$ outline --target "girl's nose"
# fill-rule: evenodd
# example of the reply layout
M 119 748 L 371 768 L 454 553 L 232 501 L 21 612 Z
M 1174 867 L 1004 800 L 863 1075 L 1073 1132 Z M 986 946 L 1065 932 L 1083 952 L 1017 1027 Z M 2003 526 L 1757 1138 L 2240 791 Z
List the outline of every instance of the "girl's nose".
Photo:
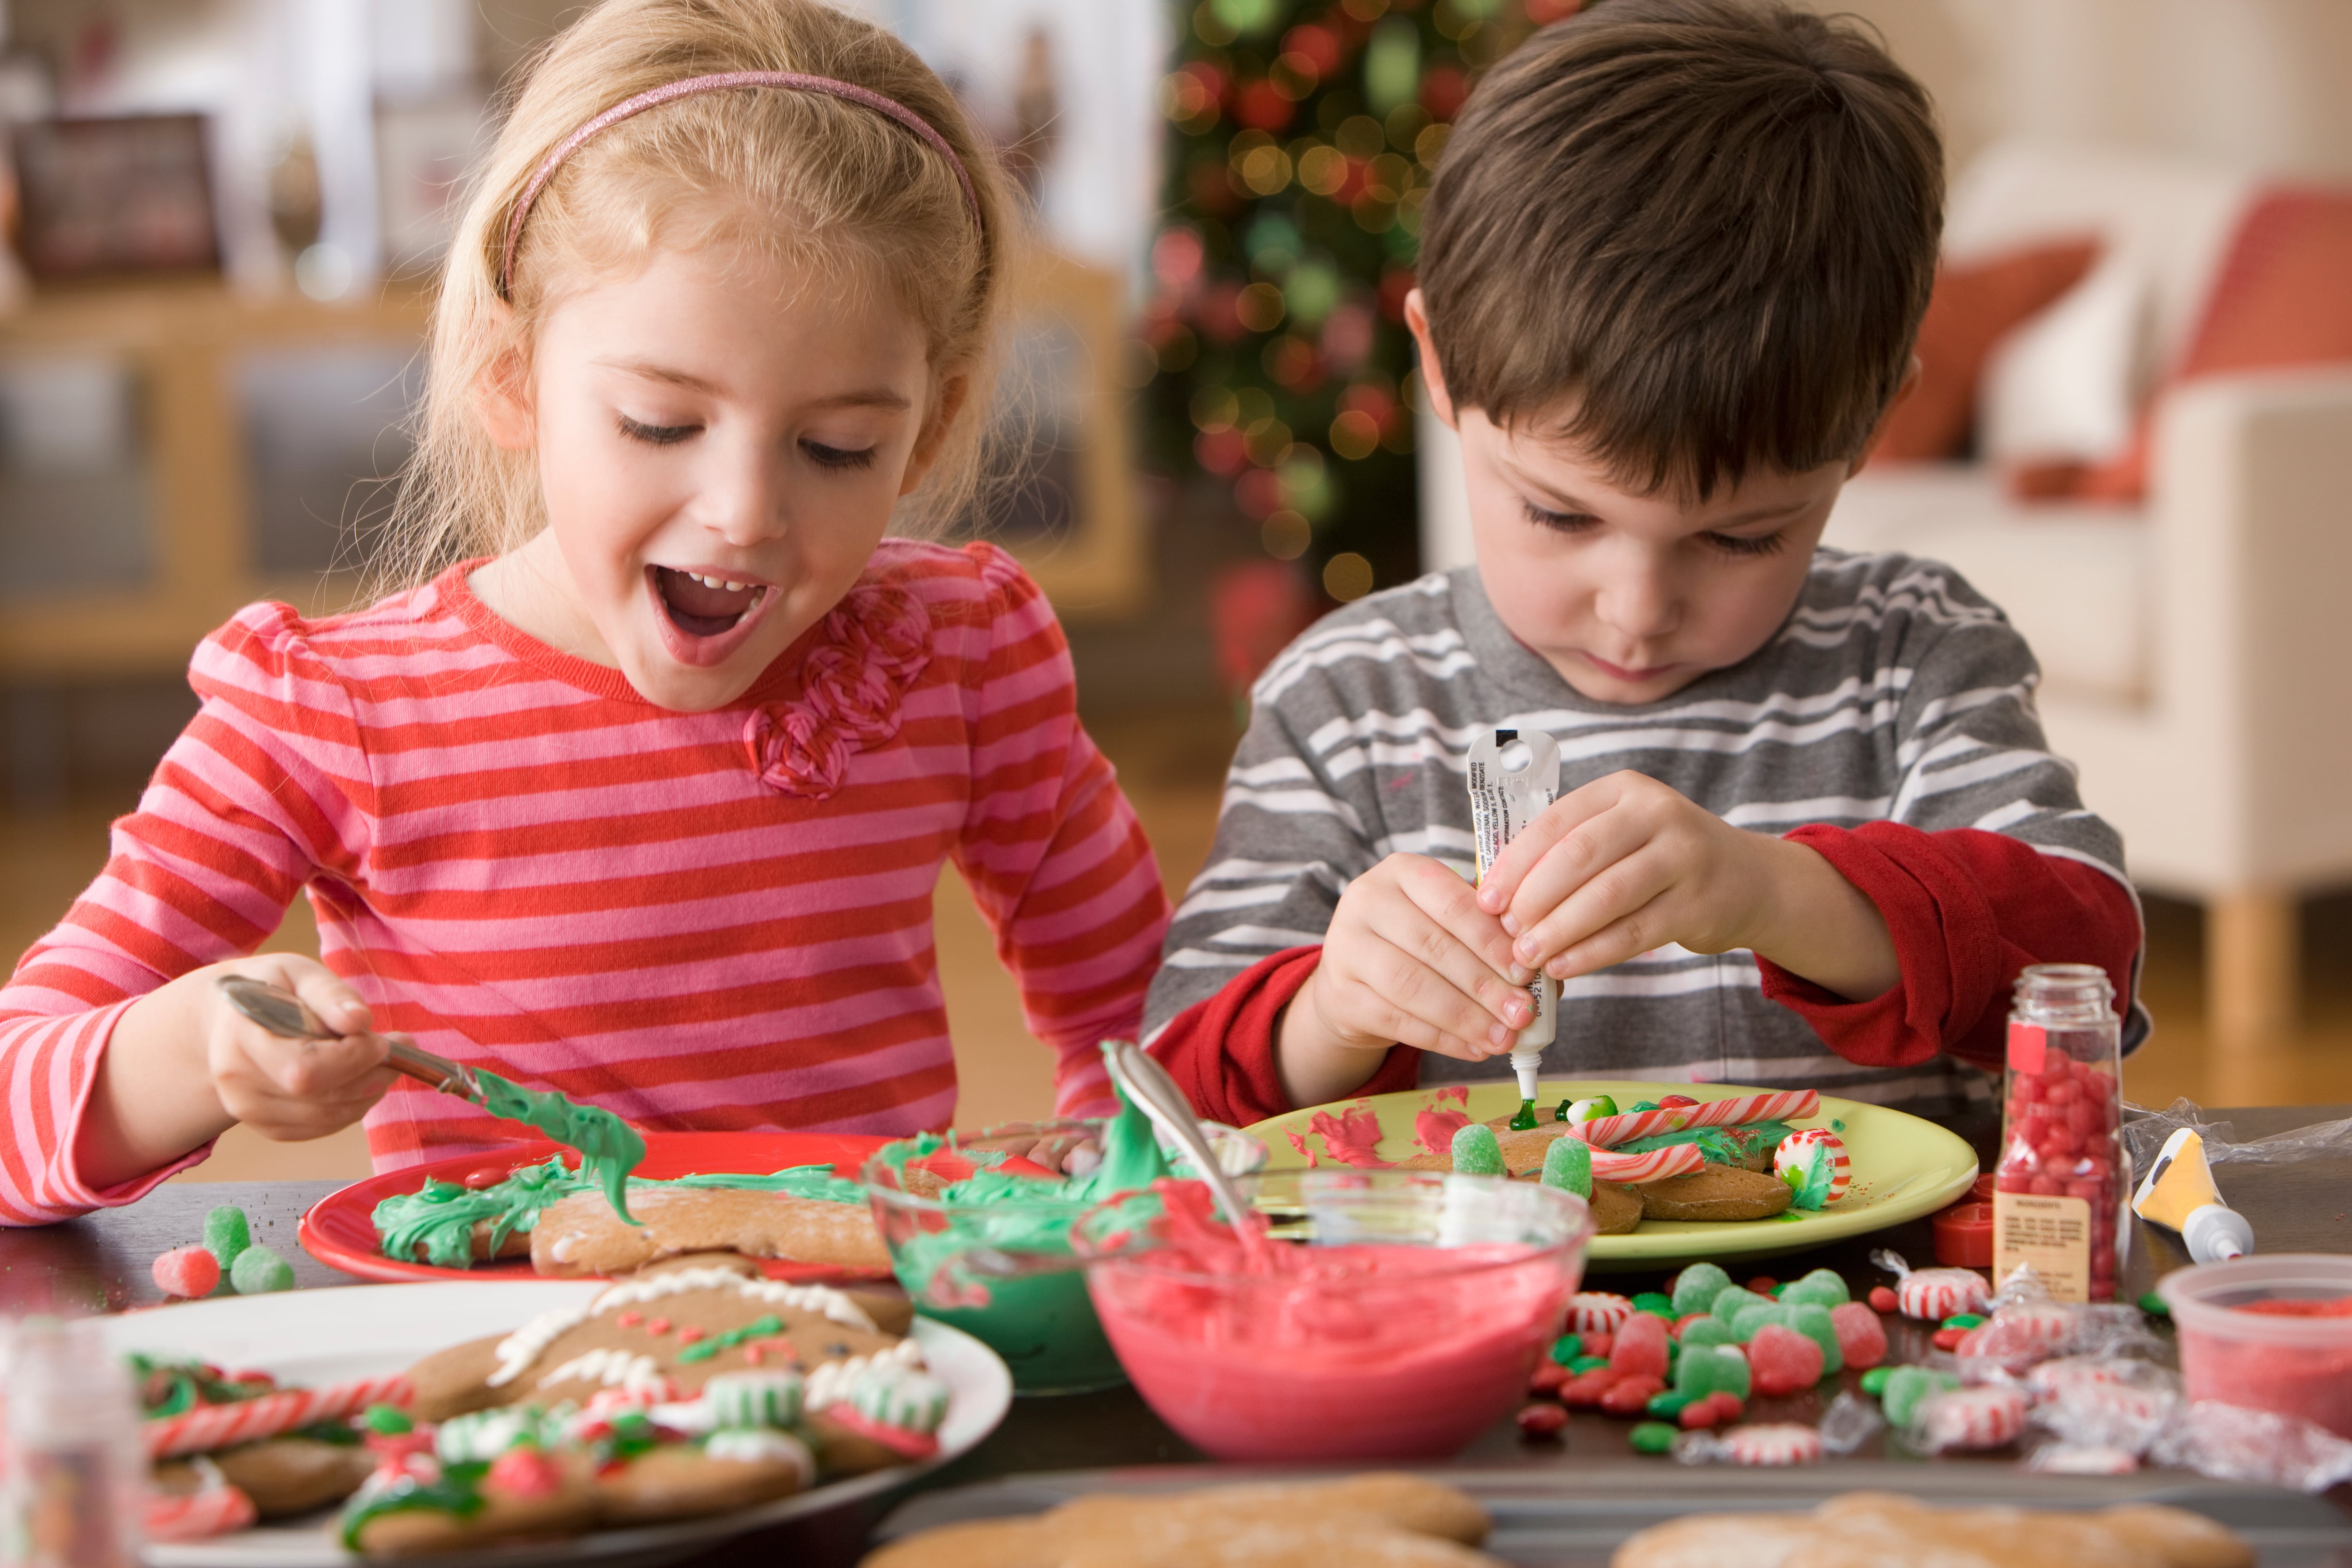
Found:
M 730 451 L 712 454 L 713 461 L 703 475 L 696 511 L 698 521 L 731 546 L 749 547 L 784 531 L 787 490 L 782 481 L 783 462 L 774 455 L 747 443 Z

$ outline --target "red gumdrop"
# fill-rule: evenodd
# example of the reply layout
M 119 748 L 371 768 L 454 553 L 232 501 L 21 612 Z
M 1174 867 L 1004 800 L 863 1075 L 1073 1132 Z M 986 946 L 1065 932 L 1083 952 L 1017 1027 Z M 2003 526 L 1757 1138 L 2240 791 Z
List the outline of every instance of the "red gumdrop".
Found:
M 168 1250 L 154 1259 L 151 1271 L 155 1285 L 167 1295 L 190 1299 L 206 1297 L 218 1284 L 222 1274 L 218 1260 L 209 1249 L 198 1244 Z
M 1638 1416 L 1644 1413 L 1649 1400 L 1664 1391 L 1665 1386 L 1662 1376 L 1634 1375 L 1622 1377 L 1601 1396 L 1598 1406 L 1604 1413 L 1620 1416 Z
M 1609 1357 L 1612 1353 L 1613 1336 L 1605 1331 L 1580 1334 L 1583 1353 L 1589 1356 Z
M 1715 1398 L 1711 1396 L 1685 1405 L 1675 1419 L 1684 1429 L 1694 1430 L 1712 1427 L 1721 1423 L 1724 1418 Z
M 1669 1359 L 1667 1329 L 1664 1320 L 1645 1312 L 1637 1312 L 1622 1325 L 1615 1333 L 1610 1354 L 1610 1367 L 1622 1375 L 1664 1378 L 1668 1371 Z
M 1706 1402 L 1713 1406 L 1718 1413 L 1719 1421 L 1726 1424 L 1738 1421 L 1746 1414 L 1743 1401 L 1727 1390 L 1718 1390 L 1709 1396 Z
M 1845 1368 L 1859 1372 L 1878 1365 L 1885 1360 L 1888 1348 L 1888 1340 L 1879 1315 L 1864 1303 L 1849 1301 L 1831 1309 L 1830 1317 Z
M 1621 1380 L 1622 1374 L 1605 1365 L 1577 1375 L 1559 1389 L 1558 1396 L 1564 1406 L 1576 1408 L 1593 1408 L 1599 1406 L 1603 1396 Z
M 1880 1314 L 1892 1314 L 1899 1310 L 1899 1301 L 1895 1291 L 1889 1287 L 1883 1285 L 1872 1288 L 1866 1298 L 1867 1306 L 1874 1312 Z
M 1759 1275 L 1748 1281 L 1745 1288 L 1759 1295 L 1769 1296 L 1776 1288 L 1779 1282 L 1769 1275 Z
M 1545 1403 L 1528 1405 L 1517 1413 L 1517 1422 L 1523 1436 L 1531 1438 L 1555 1437 L 1564 1427 L 1568 1419 L 1568 1412 L 1559 1406 Z
M 1761 1396 L 1787 1396 L 1810 1388 L 1822 1380 L 1825 1359 L 1820 1343 L 1809 1337 L 1781 1324 L 1768 1323 L 1757 1331 L 1748 1346 L 1753 1394 Z

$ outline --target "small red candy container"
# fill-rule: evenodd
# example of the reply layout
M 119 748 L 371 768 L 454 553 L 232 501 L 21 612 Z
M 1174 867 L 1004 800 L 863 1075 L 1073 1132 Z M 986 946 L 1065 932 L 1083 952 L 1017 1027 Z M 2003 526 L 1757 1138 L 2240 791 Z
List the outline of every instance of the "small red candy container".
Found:
M 2106 972 L 2090 965 L 2038 965 L 2020 974 L 2008 1030 L 2002 1151 L 1995 1174 L 1991 1267 L 1996 1284 L 2021 1264 L 2032 1264 L 2050 1295 L 2057 1301 L 2112 1301 L 2127 1229 L 2122 1220 L 2132 1181 L 2120 1132 L 2120 1025 Z

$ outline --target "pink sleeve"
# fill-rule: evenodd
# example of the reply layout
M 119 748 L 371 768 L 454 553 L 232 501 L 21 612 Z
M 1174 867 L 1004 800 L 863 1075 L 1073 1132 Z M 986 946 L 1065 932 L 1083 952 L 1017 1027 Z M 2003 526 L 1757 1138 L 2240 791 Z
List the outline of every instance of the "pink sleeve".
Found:
M 2028 965 L 2049 962 L 2087 962 L 2106 968 L 2121 1006 L 2128 1008 L 2142 930 L 2130 891 L 2104 872 L 1999 833 L 1971 829 L 1929 831 L 1880 821 L 1850 831 L 1815 824 L 1785 835 L 1819 852 L 1880 910 L 1895 947 L 1901 979 L 1880 997 L 1853 1003 L 1759 957 L 1764 995 L 1802 1016 L 1833 1051 L 1860 1065 L 1907 1067 L 1946 1051 L 1978 1065 L 1998 1070 L 2003 1059 L 2008 996 L 2019 973 Z
M 118 1187 L 93 1190 L 81 1182 L 73 1150 L 111 1030 L 130 1002 L 191 969 L 256 950 L 307 882 L 362 852 L 364 835 L 354 799 L 363 793 L 364 767 L 347 698 L 298 644 L 283 605 L 251 607 L 199 649 L 191 676 L 205 705 L 164 757 L 134 813 L 115 823 L 109 862 L 56 926 L 25 955 L 0 997 L 0 1083 L 10 1109 L 0 1145 L 0 1225 L 44 1224 L 138 1198 L 171 1172 L 199 1161 L 206 1149 Z M 358 777 L 336 775 L 356 762 Z
M 1171 912 L 1155 860 L 1111 768 L 1077 722 L 1074 676 L 1063 632 L 1042 594 L 1009 556 L 989 545 L 975 545 L 990 609 L 985 660 L 967 681 L 971 716 L 971 799 L 955 859 L 1022 993 L 1028 1028 L 1055 1051 L 1057 1114 L 1101 1114 L 1116 1107 L 1097 1050 L 1105 1038 L 1135 1039 Z

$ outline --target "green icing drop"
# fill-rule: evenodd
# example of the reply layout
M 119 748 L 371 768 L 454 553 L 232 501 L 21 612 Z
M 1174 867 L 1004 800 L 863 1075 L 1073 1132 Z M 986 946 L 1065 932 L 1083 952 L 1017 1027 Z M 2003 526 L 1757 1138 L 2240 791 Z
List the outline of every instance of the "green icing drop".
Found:
M 1513 1131 L 1534 1130 L 1538 1124 L 1534 1100 L 1526 1098 L 1522 1103 L 1517 1112 L 1508 1124 L 1508 1128 Z
M 636 1131 L 612 1113 L 594 1106 L 582 1105 L 551 1091 L 529 1091 L 497 1074 L 478 1069 L 475 1074 L 484 1091 L 483 1107 L 493 1116 L 525 1123 L 581 1154 L 583 1173 L 598 1184 L 616 1216 L 625 1223 L 635 1224 L 625 1205 L 625 1185 L 629 1175 L 645 1157 L 646 1145 Z
M 406 1475 L 379 1493 L 354 1501 L 342 1515 L 341 1539 L 346 1551 L 360 1552 L 360 1533 L 366 1524 L 380 1517 L 403 1511 L 425 1511 L 444 1512 L 461 1519 L 471 1517 L 485 1506 L 478 1484 L 489 1468 L 486 1462 L 466 1462 L 444 1466 L 439 1479 L 428 1485 Z
M 1630 1140 L 1617 1146 L 1622 1153 L 1637 1154 L 1685 1144 L 1697 1145 L 1705 1159 L 1714 1164 L 1741 1165 L 1759 1148 L 1768 1155 L 1793 1130 L 1785 1122 L 1767 1121 L 1729 1127 L 1694 1128 Z

